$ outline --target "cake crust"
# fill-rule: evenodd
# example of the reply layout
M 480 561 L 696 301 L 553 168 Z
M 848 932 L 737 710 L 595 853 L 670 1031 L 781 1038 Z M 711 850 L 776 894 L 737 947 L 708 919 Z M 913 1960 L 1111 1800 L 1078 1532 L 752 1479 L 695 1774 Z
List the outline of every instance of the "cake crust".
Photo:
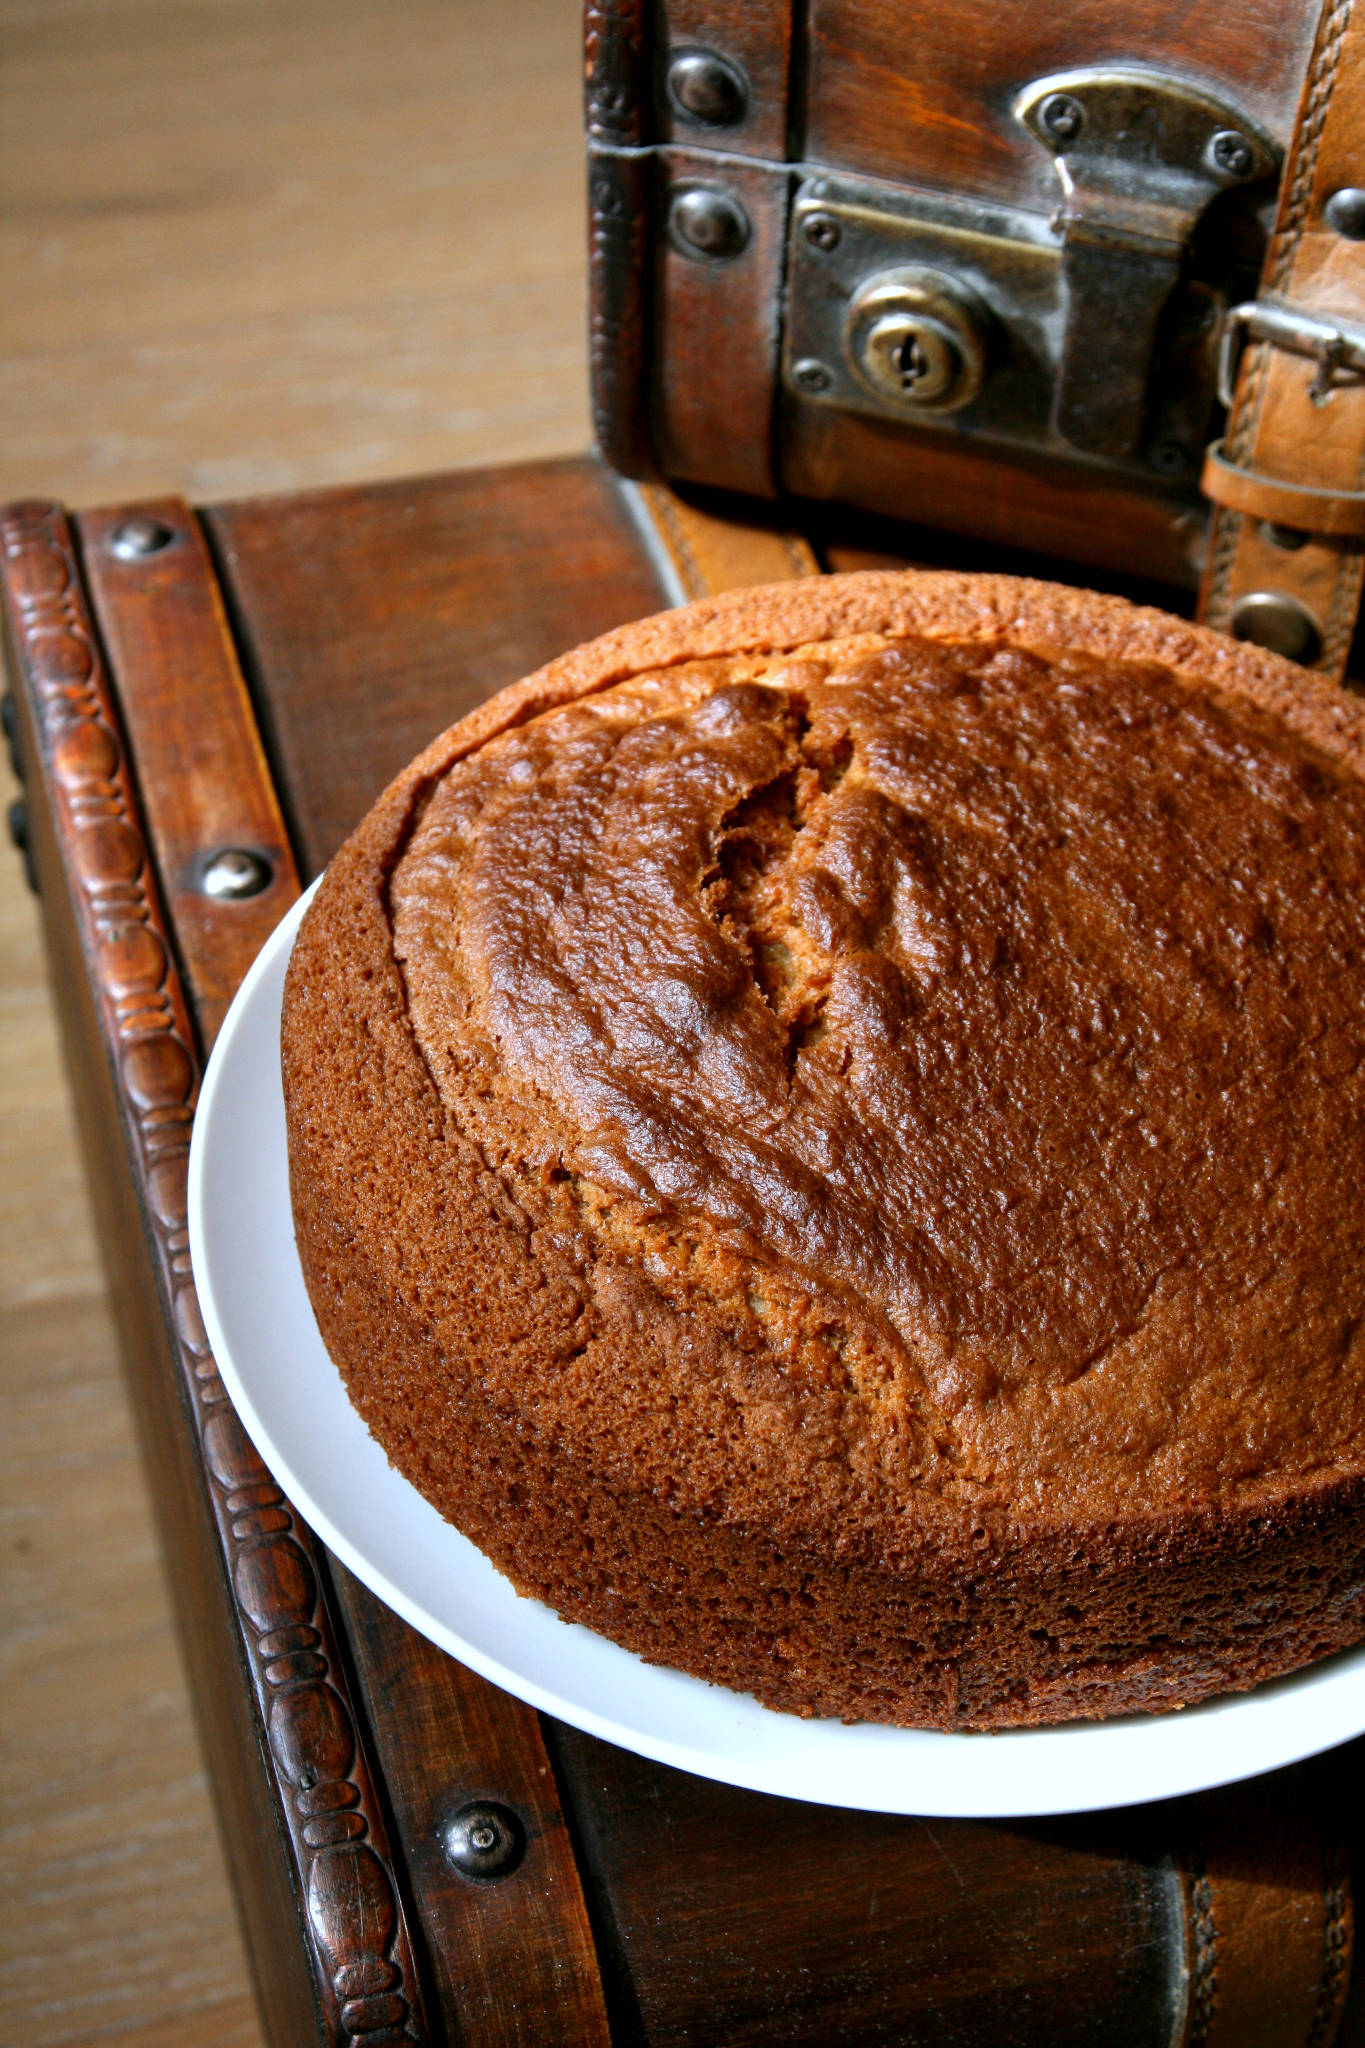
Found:
M 795 1710 L 950 1727 L 992 1727 L 1173 1706 L 1266 1679 L 1361 1638 L 1365 1526 L 1364 1247 L 1337 1178 L 1362 1163 L 1360 904 L 1365 871 L 1365 721 L 1355 700 L 1271 656 L 1124 602 L 999 577 L 855 575 L 731 594 L 611 634 L 513 687 L 439 738 L 390 788 L 331 867 L 299 936 L 286 991 L 284 1062 L 297 1242 L 322 1333 L 363 1416 L 396 1465 L 525 1589 L 637 1650 Z

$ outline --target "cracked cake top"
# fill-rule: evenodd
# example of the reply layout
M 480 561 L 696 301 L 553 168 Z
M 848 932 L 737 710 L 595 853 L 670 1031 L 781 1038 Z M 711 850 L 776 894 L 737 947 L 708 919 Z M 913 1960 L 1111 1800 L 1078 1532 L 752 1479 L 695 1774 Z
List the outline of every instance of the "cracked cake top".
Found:
M 1354 1191 L 1365 1179 L 1365 786 L 1323 716 L 1285 716 L 1282 683 L 1232 691 L 1136 633 L 1133 656 L 1052 651 L 1041 634 L 923 637 L 911 618 L 889 629 L 650 663 L 543 710 L 528 696 L 523 720 L 418 773 L 387 885 L 388 918 L 411 1031 L 445 1108 L 499 1178 L 526 1227 L 577 1242 L 685 1308 L 701 1299 L 759 1335 L 778 1374 L 836 1409 L 844 1459 L 855 1440 L 941 1499 L 991 1495 L 1041 1523 L 1272 1488 L 1357 1456 L 1365 1425 L 1362 1224 Z

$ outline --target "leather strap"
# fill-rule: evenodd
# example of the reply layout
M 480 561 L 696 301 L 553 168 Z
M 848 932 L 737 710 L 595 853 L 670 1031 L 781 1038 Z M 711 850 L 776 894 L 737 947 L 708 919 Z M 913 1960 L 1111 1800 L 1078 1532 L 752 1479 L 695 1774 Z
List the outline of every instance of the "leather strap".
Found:
M 1203 489 L 1218 504 L 1259 520 L 1273 522 L 1293 531 L 1333 537 L 1365 537 L 1365 491 L 1336 492 L 1267 476 L 1229 461 L 1221 440 L 1206 450 Z
M 1365 383 L 1267 339 L 1257 339 L 1244 352 L 1225 437 L 1204 465 L 1203 488 L 1215 502 L 1209 558 L 1198 613 L 1209 625 L 1270 641 L 1237 607 L 1254 593 L 1289 599 L 1307 621 L 1302 661 L 1339 678 L 1345 670 L 1365 573 L 1363 497 L 1365 490 Z M 1277 218 L 1263 275 L 1261 302 L 1320 323 L 1365 321 L 1365 243 L 1334 231 L 1324 211 L 1335 192 L 1365 181 L 1365 0 L 1326 0 L 1283 175 Z
M 1351 1975 L 1353 1920 L 1350 1878 L 1339 1837 L 1326 1809 L 1330 1779 L 1298 1771 L 1247 1782 L 1200 1798 L 1195 1808 L 1202 1821 L 1202 1844 L 1181 1859 L 1185 1909 L 1187 1981 L 1184 2014 L 1176 2035 L 1179 2048 L 1331 2048 L 1339 2027 Z
M 685 602 L 734 588 L 757 586 L 820 574 L 820 565 L 808 542 L 796 534 L 727 517 L 682 498 L 664 484 L 635 485 L 631 491 L 647 522 L 653 539 L 677 587 L 679 601 Z

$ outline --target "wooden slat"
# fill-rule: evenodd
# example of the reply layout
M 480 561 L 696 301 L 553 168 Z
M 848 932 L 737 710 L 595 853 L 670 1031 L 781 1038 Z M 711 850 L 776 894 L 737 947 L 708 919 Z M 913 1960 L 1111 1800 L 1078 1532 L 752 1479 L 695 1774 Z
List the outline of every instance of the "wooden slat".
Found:
M 487 696 L 576 643 L 670 601 L 615 481 L 590 458 L 575 459 L 216 507 L 204 514 L 241 637 L 271 763 L 306 875 L 316 874 L 388 781 L 436 733 Z
M 211 1045 L 237 987 L 263 941 L 299 893 L 298 877 L 201 529 L 190 507 L 177 498 L 88 513 L 76 521 L 84 573 L 143 790 L 144 817 L 202 1040 Z M 223 848 L 257 851 L 270 865 L 270 882 L 256 895 L 240 901 L 215 900 L 200 886 L 205 859 Z M 170 536 L 151 553 L 127 556 L 112 543 L 141 519 Z
M 390 1805 L 403 1843 L 440 2007 L 460 2042 L 474 2048 L 610 2048 L 602 1983 L 581 1882 L 538 1716 L 427 1643 L 337 1564 L 335 1582 L 384 1771 Z M 511 1809 L 526 1830 L 522 1863 L 495 1882 L 474 1882 L 457 1874 L 441 1850 L 441 1826 L 468 1804 L 486 1800 Z
M 778 373 L 779 315 L 790 180 L 785 165 L 736 160 L 719 165 L 704 149 L 672 147 L 659 154 L 655 246 L 644 258 L 656 277 L 650 346 L 655 452 L 665 476 L 767 498 L 775 494 L 771 428 Z M 725 258 L 699 257 L 672 241 L 664 230 L 673 196 L 694 182 L 721 187 L 748 219 L 748 239 L 740 252 Z
M 960 2048 L 1168 2048 L 1177 2039 L 1183 1962 L 1179 1887 L 1144 1815 L 1008 1826 L 840 1812 L 802 1802 L 751 1795 L 621 1754 L 571 1729 L 557 1735 L 558 1760 L 601 1892 L 601 1914 L 619 1949 L 619 1972 L 631 1985 L 639 2037 L 655 2048 L 723 2041 L 725 2048 L 870 2048 L 911 2043 Z

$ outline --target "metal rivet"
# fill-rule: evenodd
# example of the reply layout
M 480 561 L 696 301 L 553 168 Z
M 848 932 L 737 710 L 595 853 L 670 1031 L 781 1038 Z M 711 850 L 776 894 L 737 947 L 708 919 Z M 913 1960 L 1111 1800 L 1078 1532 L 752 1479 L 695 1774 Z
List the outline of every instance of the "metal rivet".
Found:
M 804 227 L 805 238 L 814 246 L 825 251 L 831 251 L 839 245 L 842 233 L 839 221 L 829 214 L 813 214 L 806 219 Z
M 675 243 L 687 253 L 713 259 L 734 257 L 745 245 L 749 237 L 749 222 L 744 210 L 730 194 L 716 187 L 696 185 L 684 188 L 675 195 L 670 212 L 670 227 Z
M 1309 531 L 1270 521 L 1262 521 L 1258 523 L 1258 533 L 1269 544 L 1286 552 L 1297 552 L 1311 539 Z
M 823 392 L 829 390 L 833 382 L 833 375 L 826 365 L 814 359 L 803 358 L 794 363 L 792 370 L 793 381 L 802 389 L 811 392 Z
M 517 1816 L 508 1807 L 489 1801 L 478 1801 L 465 1806 L 443 1825 L 439 1833 L 442 1850 L 450 1864 L 465 1877 L 486 1881 L 501 1878 L 517 1867 L 525 1851 L 525 1832 Z
M 1233 635 L 1307 666 L 1315 660 L 1321 648 L 1321 629 L 1313 614 L 1295 598 L 1280 592 L 1258 591 L 1244 595 L 1233 607 L 1230 624 Z
M 1325 206 L 1325 217 L 1334 231 L 1348 240 L 1365 240 L 1365 189 L 1346 187 L 1334 193 Z
M 243 848 L 223 848 L 206 860 L 201 871 L 200 886 L 205 894 L 218 901 L 240 901 L 257 895 L 270 884 L 273 874 L 273 865 L 267 856 L 257 851 Z
M 666 81 L 667 94 L 676 111 L 685 118 L 713 125 L 731 125 L 743 119 L 748 110 L 748 83 L 735 66 L 711 50 L 695 49 L 679 53 L 670 61 Z
M 1218 130 L 1211 139 L 1208 152 L 1209 160 L 1215 169 L 1228 176 L 1239 179 L 1247 177 L 1255 166 L 1256 154 L 1246 136 L 1234 129 Z
M 1058 143 L 1066 143 L 1074 140 L 1080 134 L 1084 121 L 1084 111 L 1079 101 L 1070 94 L 1060 92 L 1047 95 L 1038 110 L 1038 120 L 1046 135 Z
M 1167 439 L 1154 443 L 1147 451 L 1147 460 L 1149 465 L 1157 474 L 1171 478 L 1183 476 L 1189 473 L 1194 466 L 1191 451 L 1176 439 Z
M 111 534 L 109 544 L 112 552 L 122 560 L 139 559 L 161 551 L 175 539 L 174 529 L 161 520 L 148 516 L 137 516 L 121 523 Z

